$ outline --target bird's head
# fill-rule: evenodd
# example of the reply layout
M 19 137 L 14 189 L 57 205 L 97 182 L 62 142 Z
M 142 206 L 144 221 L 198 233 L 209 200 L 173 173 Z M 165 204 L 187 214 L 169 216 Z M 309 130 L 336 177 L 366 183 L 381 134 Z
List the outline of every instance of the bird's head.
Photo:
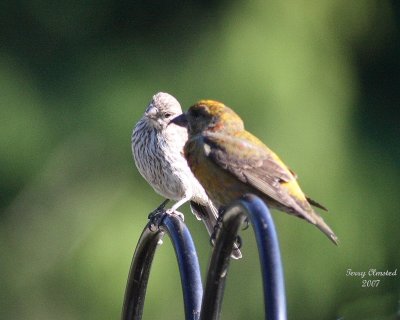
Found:
M 173 119 L 171 122 L 181 126 L 187 127 L 190 135 L 195 135 L 207 131 L 211 131 L 215 132 L 222 131 L 229 133 L 240 131 L 244 129 L 243 121 L 241 119 L 234 111 L 220 102 L 212 100 L 201 100 L 189 108 L 187 112 Z
M 154 95 L 145 112 L 144 116 L 148 123 L 158 129 L 163 129 L 167 127 L 171 120 L 182 113 L 181 105 L 173 96 L 167 93 L 160 92 Z

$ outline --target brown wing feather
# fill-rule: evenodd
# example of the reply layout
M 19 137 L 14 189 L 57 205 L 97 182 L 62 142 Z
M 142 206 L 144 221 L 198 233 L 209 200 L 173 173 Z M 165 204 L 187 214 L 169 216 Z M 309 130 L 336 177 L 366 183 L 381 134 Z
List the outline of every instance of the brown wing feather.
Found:
M 245 137 L 224 135 L 212 132 L 203 136 L 204 148 L 204 152 L 207 157 L 216 164 L 233 175 L 242 182 L 247 183 L 289 209 L 299 217 L 305 219 L 316 226 L 328 236 L 331 241 L 337 244 L 337 237 L 324 220 L 311 209 L 310 204 L 325 210 L 327 209 L 310 198 L 306 198 L 297 184 L 296 178 L 275 154 L 262 144 L 259 140 L 248 133 L 244 132 Z
M 293 204 L 293 200 L 282 190 L 280 183 L 290 181 L 295 179 L 288 169 L 274 158 L 274 154 L 258 143 L 251 143 L 239 137 L 224 135 L 217 133 L 207 133 L 203 141 L 207 146 L 206 154 L 211 160 L 222 168 L 228 171 L 241 181 L 247 183 L 276 201 L 289 207 Z M 228 150 L 226 146 L 230 146 Z
M 306 196 L 307 201 L 313 206 L 321 209 L 325 211 L 328 211 L 328 209 L 324 206 L 316 201 Z

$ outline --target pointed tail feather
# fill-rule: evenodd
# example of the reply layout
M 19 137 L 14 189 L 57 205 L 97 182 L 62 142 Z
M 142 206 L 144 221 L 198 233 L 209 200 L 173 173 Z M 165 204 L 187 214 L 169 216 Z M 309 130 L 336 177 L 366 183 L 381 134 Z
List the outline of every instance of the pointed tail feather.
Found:
M 332 230 L 325 222 L 322 217 L 321 217 L 318 215 L 316 213 L 314 217 L 316 221 L 315 225 L 336 245 L 338 245 L 338 238 Z
M 191 201 L 190 206 L 193 213 L 197 218 L 203 221 L 210 236 L 214 235 L 215 228 L 214 228 L 217 223 L 218 214 L 218 210 L 211 204 L 211 202 L 209 206 L 204 206 L 197 203 Z M 239 248 L 241 246 L 237 243 L 235 243 L 231 254 L 232 259 L 239 259 L 243 257 Z

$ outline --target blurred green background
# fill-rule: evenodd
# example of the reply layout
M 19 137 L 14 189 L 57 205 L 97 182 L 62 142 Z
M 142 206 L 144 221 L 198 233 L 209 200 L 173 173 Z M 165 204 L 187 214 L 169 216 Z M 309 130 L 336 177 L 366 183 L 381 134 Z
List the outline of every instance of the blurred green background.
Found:
M 399 276 L 382 278 L 378 288 L 361 288 L 361 278 L 346 276 L 346 271 L 393 270 L 400 268 L 399 195 L 400 159 L 400 1 L 379 0 L 345 1 L 189 1 L 45 1 L 4 1 L 0 3 L 0 273 L 0 319 L 119 319 L 126 280 L 134 248 L 150 212 L 162 201 L 140 176 L 133 163 L 130 148 L 130 133 L 153 95 L 159 91 L 169 92 L 177 98 L 185 109 L 200 98 L 211 98 L 225 102 L 242 116 L 247 128 L 270 146 L 298 173 L 303 190 L 331 210 L 323 215 L 342 241 L 336 248 L 313 226 L 275 211 L 285 271 L 289 319 L 399 319 Z M 254 234 L 249 230 L 244 232 L 244 259 L 231 263 L 223 309 L 222 319 L 261 319 L 263 315 L 262 292 Z M 182 296 L 175 258 L 169 240 L 165 239 L 156 256 L 150 280 L 143 319 L 183 319 Z M 208 237 L 202 224 L 193 217 L 185 205 L 186 221 L 197 245 L 203 276 L 206 272 L 210 251 Z

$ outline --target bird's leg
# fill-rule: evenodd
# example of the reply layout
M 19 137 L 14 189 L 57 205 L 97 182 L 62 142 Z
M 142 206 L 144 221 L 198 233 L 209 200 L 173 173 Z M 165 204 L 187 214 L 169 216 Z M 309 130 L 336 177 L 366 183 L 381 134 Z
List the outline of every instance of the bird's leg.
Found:
M 218 214 L 217 223 L 215 224 L 213 232 L 210 237 L 210 242 L 212 246 L 214 246 L 217 235 L 220 229 L 222 228 L 223 224 L 223 217 L 226 210 L 226 206 L 220 206 L 218 210 Z M 237 234 L 235 242 L 232 249 L 236 250 L 240 249 L 242 245 L 242 238 L 238 235 Z M 246 230 L 249 226 L 248 218 L 246 217 L 245 221 L 246 225 L 245 226 L 242 230 Z
M 168 209 L 166 212 L 167 214 L 174 215 L 178 216 L 183 222 L 184 220 L 184 214 L 178 211 L 174 210 L 171 208 L 172 209 Z
M 192 194 L 190 193 L 186 193 L 184 197 L 173 205 L 173 206 L 165 212 L 168 214 L 173 214 L 178 215 L 184 222 L 184 215 L 176 210 L 182 205 L 187 202 L 192 198 Z

